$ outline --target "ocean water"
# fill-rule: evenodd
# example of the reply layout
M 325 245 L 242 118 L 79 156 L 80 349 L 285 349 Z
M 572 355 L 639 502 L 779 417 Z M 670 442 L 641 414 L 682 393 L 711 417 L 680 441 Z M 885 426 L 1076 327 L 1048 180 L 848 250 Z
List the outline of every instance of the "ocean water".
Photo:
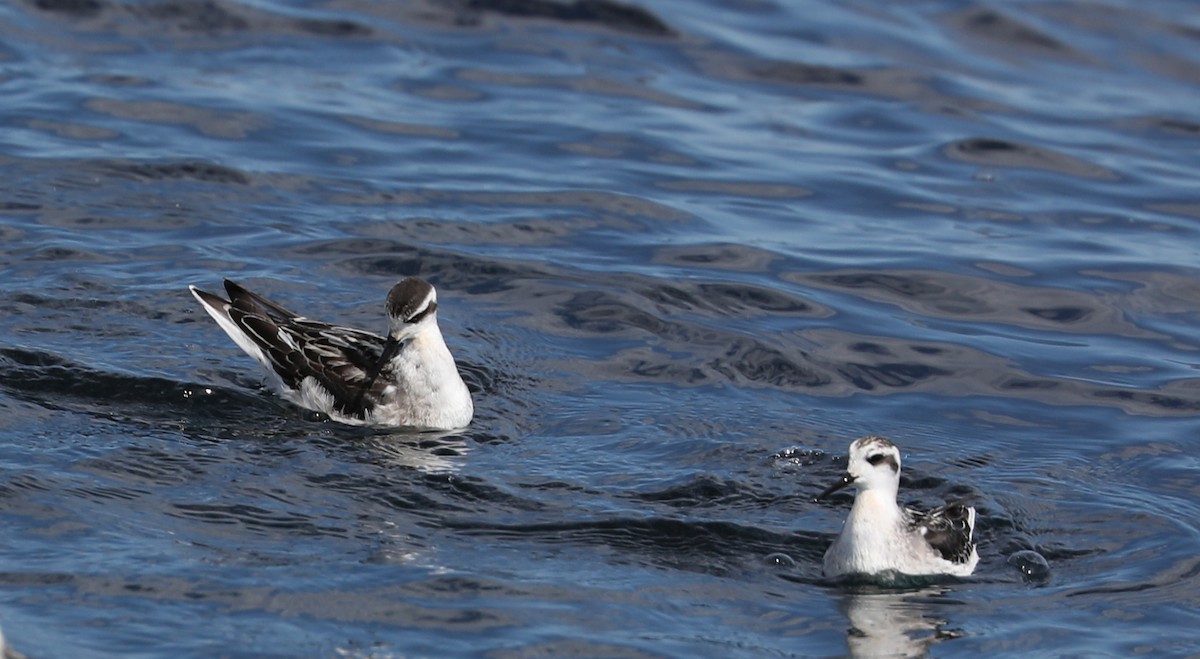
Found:
M 1191 0 L 840 2 L 804 1 L 427 0 L 412 2 L 233 0 L 19 0 L 0 6 L 0 529 L 0 626 L 11 646 L 31 657 L 353 657 L 1194 656 L 1200 652 L 1200 331 L 1200 12 Z M 387 288 L 411 274 L 438 286 L 442 328 L 475 394 L 477 419 L 461 434 L 428 435 L 344 427 L 288 406 L 262 388 L 262 375 L 190 298 L 188 284 L 216 291 L 227 276 L 314 318 L 382 331 Z M 903 501 L 922 507 L 965 496 L 977 507 L 980 566 L 972 578 L 901 587 L 843 586 L 820 578 L 820 558 L 849 510 L 850 494 L 811 500 L 843 470 L 847 443 L 866 433 L 888 436 L 904 451 Z

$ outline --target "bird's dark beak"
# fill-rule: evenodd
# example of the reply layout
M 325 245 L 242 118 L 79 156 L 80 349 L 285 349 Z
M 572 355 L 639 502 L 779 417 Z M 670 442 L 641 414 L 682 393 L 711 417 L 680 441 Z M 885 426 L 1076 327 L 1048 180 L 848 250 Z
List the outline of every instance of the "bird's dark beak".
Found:
M 372 369 L 376 376 L 383 366 L 395 356 L 402 342 L 390 334 L 387 338 L 379 360 Z
M 360 389 L 353 402 L 351 409 L 358 409 L 365 394 L 373 385 L 384 365 L 394 357 L 401 345 L 401 342 L 389 333 L 379 359 L 372 367 L 368 373 L 366 380 Z
M 839 490 L 851 484 L 856 480 L 854 476 L 847 472 L 837 481 L 814 498 L 814 501 L 818 501 Z
M 384 365 L 388 363 L 395 355 L 401 345 L 400 341 L 390 334 L 387 338 L 379 359 L 372 368 L 368 375 L 364 390 L 369 388 L 374 382 Z

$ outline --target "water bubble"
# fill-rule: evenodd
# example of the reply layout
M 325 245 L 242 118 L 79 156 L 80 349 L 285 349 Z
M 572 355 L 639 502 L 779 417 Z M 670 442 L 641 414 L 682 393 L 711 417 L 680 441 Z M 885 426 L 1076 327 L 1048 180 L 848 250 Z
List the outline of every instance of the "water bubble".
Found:
M 1045 558 L 1036 551 L 1028 550 L 1022 550 L 1011 555 L 1007 560 L 1008 564 L 1020 570 L 1026 583 L 1040 583 L 1050 580 L 1050 567 Z
M 763 559 L 768 566 L 787 569 L 796 568 L 796 561 L 786 554 L 777 552 L 768 555 Z
M 806 466 L 818 463 L 824 454 L 821 450 L 808 449 L 800 447 L 789 447 L 778 452 L 770 457 L 775 460 L 792 465 Z

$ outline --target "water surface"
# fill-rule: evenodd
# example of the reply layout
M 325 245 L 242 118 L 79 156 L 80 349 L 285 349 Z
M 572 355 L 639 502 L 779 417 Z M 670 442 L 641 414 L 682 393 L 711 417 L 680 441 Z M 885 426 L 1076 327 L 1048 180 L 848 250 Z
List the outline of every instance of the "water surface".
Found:
M 0 466 L 0 624 L 12 645 L 31 656 L 290 656 L 747 656 L 1193 655 L 1199 652 L 1196 433 L 1200 430 L 1198 226 L 1200 17 L 1190 2 L 961 2 L 897 3 L 427 0 L 415 3 L 35 0 L 0 7 L 0 173 Z M 314 318 L 383 331 L 383 296 L 399 277 L 421 275 L 438 286 L 442 328 L 475 394 L 477 419 L 467 431 L 443 436 L 345 428 L 291 407 L 264 391 L 256 368 L 193 302 L 187 284 L 216 290 L 227 276 Z M 852 587 L 823 581 L 819 561 L 849 508 L 849 494 L 811 502 L 843 470 L 847 443 L 866 433 L 887 435 L 904 451 L 903 500 L 922 507 L 965 496 L 979 509 L 980 566 L 974 578 L 909 588 Z M 1024 550 L 1045 557 L 1049 576 L 1030 580 L 1008 560 Z

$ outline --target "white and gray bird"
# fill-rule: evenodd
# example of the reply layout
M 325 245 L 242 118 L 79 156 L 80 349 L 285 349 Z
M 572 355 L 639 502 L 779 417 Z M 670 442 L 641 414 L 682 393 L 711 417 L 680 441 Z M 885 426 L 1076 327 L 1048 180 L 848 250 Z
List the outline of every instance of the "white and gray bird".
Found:
M 818 500 L 844 487 L 853 485 L 858 490 L 851 510 L 840 533 L 824 555 L 823 572 L 826 577 L 875 576 L 887 573 L 916 576 L 948 575 L 966 576 L 972 573 L 979 559 L 973 538 L 976 516 L 975 509 L 962 503 L 952 503 L 926 512 L 900 507 L 897 502 L 901 466 L 900 451 L 891 441 L 879 436 L 867 436 L 850 443 L 847 470 L 843 477 L 819 495 Z
M 206 311 L 240 348 L 266 368 L 273 386 L 289 402 L 327 415 L 334 420 L 346 424 L 450 430 L 467 427 L 474 413 L 471 395 L 443 338 L 437 322 L 437 298 L 435 288 L 423 279 L 409 276 L 392 287 L 385 302 L 390 325 L 386 338 L 370 332 L 313 321 L 288 310 L 226 279 L 224 284 L 229 300 L 190 286 L 190 290 Z

